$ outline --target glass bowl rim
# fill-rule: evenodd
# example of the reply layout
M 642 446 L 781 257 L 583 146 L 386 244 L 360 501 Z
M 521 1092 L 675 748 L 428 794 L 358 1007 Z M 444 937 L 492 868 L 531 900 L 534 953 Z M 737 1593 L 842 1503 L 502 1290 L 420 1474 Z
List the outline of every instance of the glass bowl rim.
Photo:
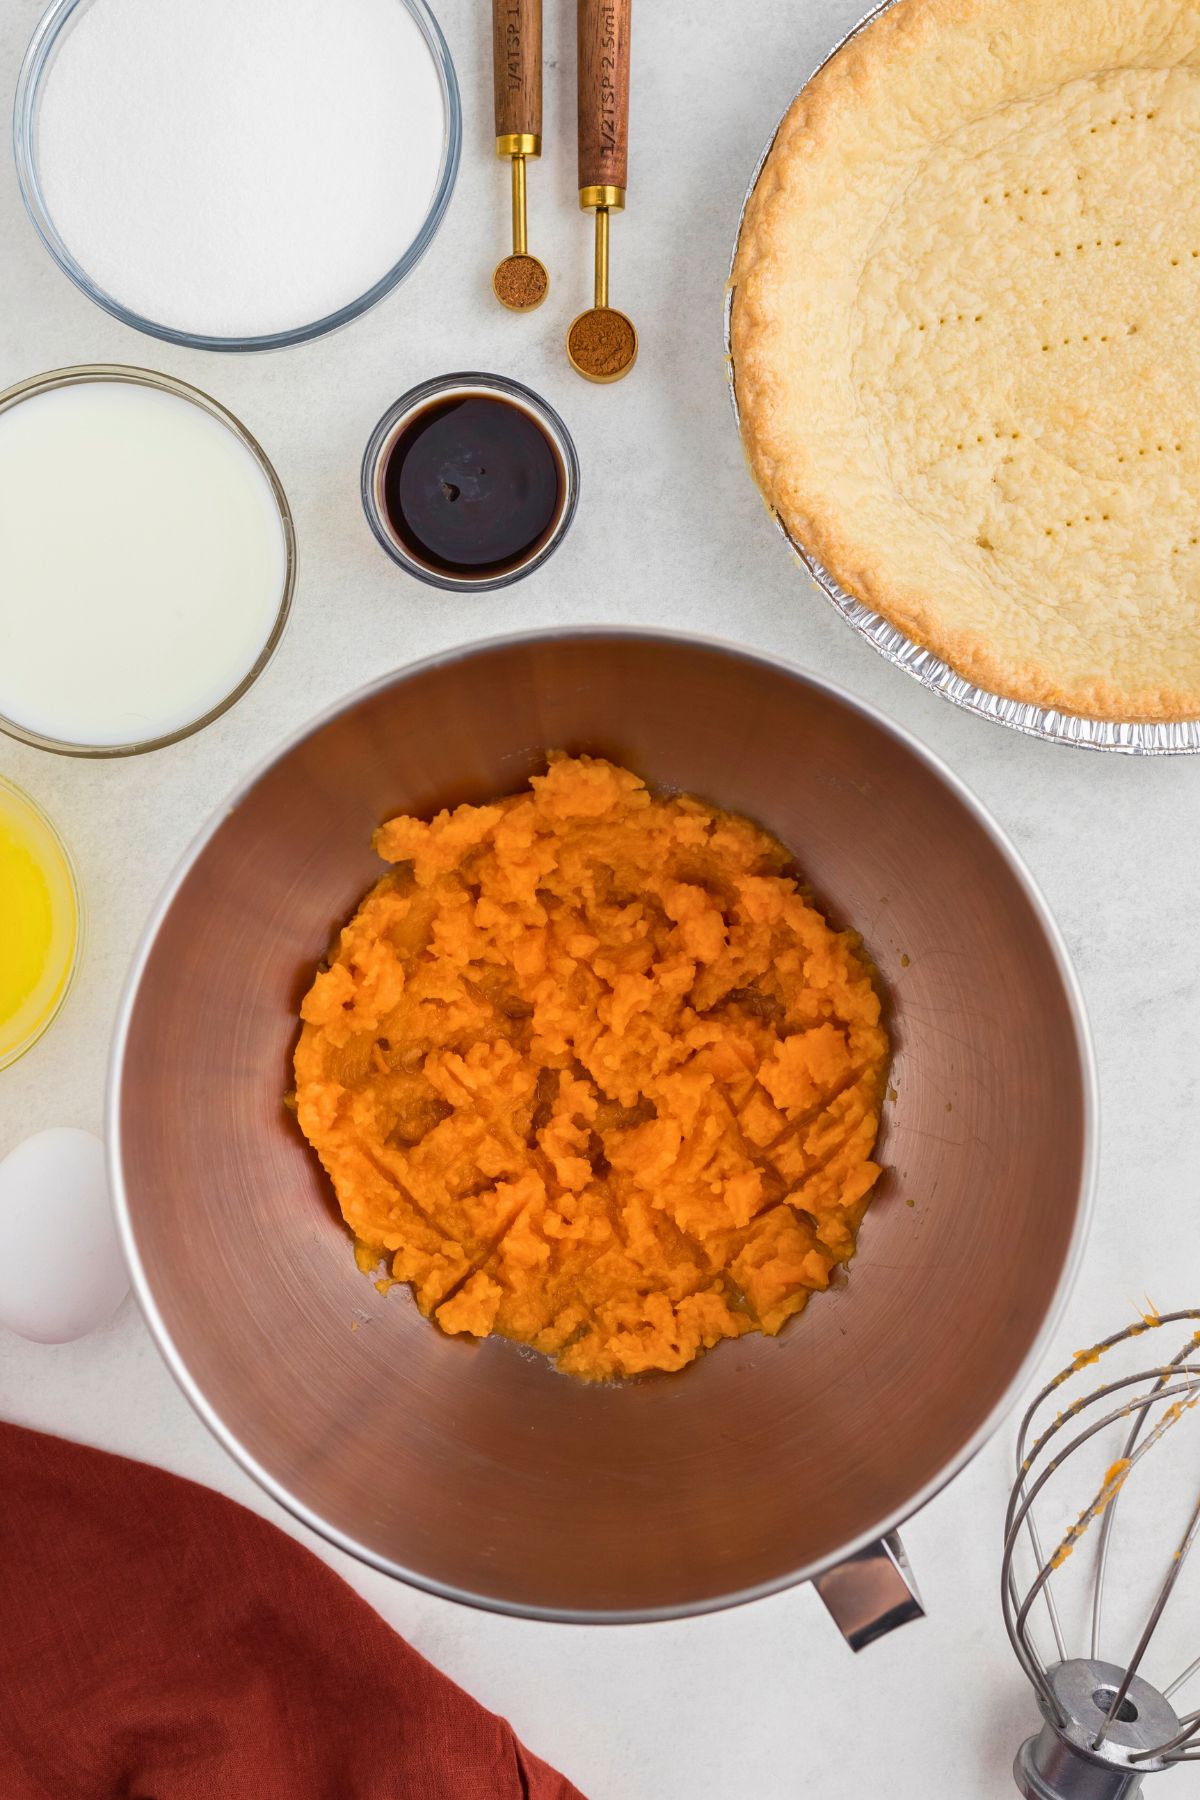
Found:
M 129 364 L 83 364 L 64 367 L 29 377 L 0 392 L 0 411 L 59 388 L 92 382 L 121 381 L 166 392 L 200 407 L 227 428 L 251 455 L 270 485 L 284 541 L 284 573 L 276 614 L 269 633 L 253 664 L 225 697 L 198 718 L 173 731 L 143 740 L 101 745 L 59 739 L 35 731 L 0 713 L 0 732 L 29 746 L 58 754 L 86 758 L 108 758 L 143 754 L 189 738 L 227 712 L 255 683 L 271 661 L 281 641 L 291 613 L 297 574 L 296 534 L 290 506 L 276 470 L 255 438 L 232 412 L 206 392 L 178 378 Z
M 462 108 L 458 80 L 447 42 L 426 0 L 399 0 L 421 30 L 437 70 L 446 110 L 445 144 L 434 195 L 421 228 L 398 260 L 365 292 L 313 322 L 270 333 L 227 336 L 193 332 L 154 321 L 127 306 L 96 283 L 72 254 L 57 228 L 42 191 L 36 147 L 36 119 L 43 89 L 55 49 L 77 15 L 96 0 L 51 0 L 33 31 L 20 68 L 14 94 L 12 140 L 18 184 L 25 210 L 41 242 L 62 271 L 87 298 L 121 322 L 152 337 L 187 348 L 238 353 L 282 348 L 311 341 L 351 323 L 383 299 L 405 279 L 428 249 L 441 224 L 455 185 L 461 156 Z

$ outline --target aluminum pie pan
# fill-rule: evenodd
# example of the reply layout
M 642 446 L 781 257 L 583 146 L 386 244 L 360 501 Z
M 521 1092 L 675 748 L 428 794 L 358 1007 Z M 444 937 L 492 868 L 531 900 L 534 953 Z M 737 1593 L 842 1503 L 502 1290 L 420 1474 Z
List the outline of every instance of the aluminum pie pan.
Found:
M 804 545 L 796 539 L 773 508 L 767 509 L 797 562 L 810 575 L 818 590 L 858 635 L 888 661 L 933 692 L 966 711 L 1029 736 L 1078 748 L 1135 755 L 1200 754 L 1200 719 L 1162 722 L 1104 720 L 1079 716 L 1002 696 L 975 684 L 847 591 Z M 732 352 L 731 321 L 736 288 L 733 277 L 746 211 L 783 120 L 817 73 L 857 35 L 901 0 L 882 0 L 839 40 L 805 80 L 773 130 L 753 170 L 738 216 L 725 294 L 723 332 L 726 371 L 731 406 L 740 437 L 741 425 Z

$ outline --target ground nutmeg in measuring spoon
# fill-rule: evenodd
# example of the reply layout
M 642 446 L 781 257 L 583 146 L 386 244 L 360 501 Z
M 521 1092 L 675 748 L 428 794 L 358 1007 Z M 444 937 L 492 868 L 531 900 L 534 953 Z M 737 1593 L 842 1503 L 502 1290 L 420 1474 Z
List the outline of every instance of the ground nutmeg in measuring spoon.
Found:
M 545 297 L 548 285 L 546 271 L 538 259 L 527 255 L 515 254 L 504 259 L 496 271 L 493 282 L 497 296 L 504 305 L 514 310 L 530 310 L 540 304 Z
M 581 315 L 572 326 L 568 341 L 569 354 L 576 365 L 593 378 L 611 377 L 623 372 L 632 361 L 636 352 L 636 336 L 628 319 L 615 309 L 597 308 Z

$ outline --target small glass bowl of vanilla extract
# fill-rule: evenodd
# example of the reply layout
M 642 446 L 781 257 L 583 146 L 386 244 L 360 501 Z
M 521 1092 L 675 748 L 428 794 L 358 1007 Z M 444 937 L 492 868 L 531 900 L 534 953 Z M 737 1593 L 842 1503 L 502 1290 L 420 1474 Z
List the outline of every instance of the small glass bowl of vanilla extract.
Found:
M 452 592 L 484 591 L 509 585 L 539 568 L 562 542 L 576 511 L 580 481 L 577 453 L 564 421 L 544 399 L 515 380 L 487 373 L 456 373 L 432 379 L 410 390 L 390 407 L 373 430 L 363 459 L 361 485 L 363 508 L 375 537 L 393 560 L 422 581 Z

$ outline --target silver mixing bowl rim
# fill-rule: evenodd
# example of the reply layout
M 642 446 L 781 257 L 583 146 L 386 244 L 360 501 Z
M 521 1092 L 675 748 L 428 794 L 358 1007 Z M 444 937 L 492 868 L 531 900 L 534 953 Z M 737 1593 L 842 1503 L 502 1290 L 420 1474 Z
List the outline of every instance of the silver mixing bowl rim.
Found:
M 211 816 L 175 868 L 150 917 L 136 950 L 119 1004 L 110 1057 L 105 1120 L 109 1177 L 118 1231 L 137 1301 L 163 1359 L 194 1410 L 239 1466 L 286 1511 L 332 1545 L 381 1572 L 438 1597 L 504 1615 L 554 1623 L 589 1625 L 663 1622 L 722 1610 L 782 1592 L 839 1564 L 901 1525 L 957 1475 L 993 1435 L 1038 1367 L 1076 1279 L 1093 1210 L 1098 1156 L 1098 1087 L 1094 1050 L 1080 986 L 1058 927 L 1038 887 L 1010 839 L 961 779 L 907 730 L 843 688 L 783 658 L 715 637 L 632 626 L 578 626 L 495 636 L 445 650 L 392 671 L 327 707 L 261 760 Z M 130 1026 L 146 964 L 175 897 L 198 858 L 236 806 L 274 765 L 337 717 L 378 694 L 433 669 L 449 667 L 481 654 L 510 647 L 573 640 L 630 640 L 705 649 L 783 674 L 825 693 L 865 721 L 888 732 L 953 793 L 995 845 L 1024 891 L 1051 948 L 1069 1002 L 1079 1048 L 1084 1102 L 1084 1153 L 1078 1210 L 1063 1270 L 1042 1324 L 1013 1379 L 974 1433 L 935 1476 L 901 1505 L 827 1557 L 764 1582 L 694 1603 L 607 1611 L 523 1605 L 496 1596 L 462 1589 L 399 1564 L 330 1524 L 272 1475 L 222 1420 L 193 1377 L 158 1307 L 140 1254 L 122 1167 L 121 1136 L 122 1070 Z

